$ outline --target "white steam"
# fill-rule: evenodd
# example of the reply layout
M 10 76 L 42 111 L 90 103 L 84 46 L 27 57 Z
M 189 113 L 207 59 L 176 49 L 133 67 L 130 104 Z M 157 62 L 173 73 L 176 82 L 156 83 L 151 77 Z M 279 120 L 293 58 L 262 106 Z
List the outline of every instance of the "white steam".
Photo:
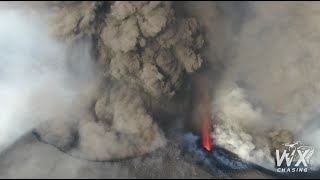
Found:
M 215 128 L 213 136 L 217 143 L 236 153 L 244 159 L 255 162 L 266 167 L 273 167 L 273 162 L 269 146 L 270 132 L 282 129 L 288 129 L 293 135 L 294 141 L 298 141 L 315 148 L 315 154 L 311 157 L 313 166 L 318 168 L 320 163 L 319 152 L 320 143 L 317 139 L 320 133 L 319 109 L 320 103 L 320 75 L 319 71 L 320 65 L 319 42 L 320 27 L 318 22 L 320 18 L 320 4 L 316 2 L 251 2 L 246 5 L 246 11 L 252 11 L 251 16 L 243 21 L 238 32 L 230 33 L 232 45 L 227 47 L 229 55 L 224 55 L 227 67 L 220 82 L 216 87 L 213 97 L 212 105 Z
M 91 87 L 88 81 L 93 74 L 93 67 L 90 63 L 89 55 L 85 56 L 86 49 L 81 49 L 81 58 L 77 59 L 79 65 L 72 68 L 76 70 L 71 72 L 69 69 L 64 45 L 58 43 L 50 39 L 48 35 L 45 23 L 39 19 L 40 16 L 33 12 L 29 11 L 2 9 L 0 12 L 0 97 L 1 101 L 0 108 L 0 151 L 7 147 L 20 137 L 42 122 L 63 119 L 61 118 L 70 115 L 69 110 L 74 104 L 76 99 Z M 72 60 L 72 54 L 67 58 Z M 76 75 L 77 71 L 84 71 Z M 83 65 L 86 69 L 81 68 Z M 82 89 L 80 93 L 78 89 Z M 79 80 L 82 80 L 80 85 Z

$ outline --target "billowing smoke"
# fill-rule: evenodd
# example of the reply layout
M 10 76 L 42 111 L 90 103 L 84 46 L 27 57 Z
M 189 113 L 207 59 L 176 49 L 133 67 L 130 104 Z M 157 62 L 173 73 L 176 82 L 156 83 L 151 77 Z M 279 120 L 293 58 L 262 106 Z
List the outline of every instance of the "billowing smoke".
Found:
M 58 12 L 52 23 L 53 34 L 57 37 L 63 39 L 73 40 L 81 38 L 85 36 L 89 36 L 95 39 L 97 55 L 99 59 L 105 66 L 105 76 L 114 80 L 126 82 L 130 87 L 141 89 L 152 96 L 158 98 L 165 96 L 172 97 L 181 86 L 182 80 L 184 73 L 191 73 L 198 69 L 202 64 L 202 60 L 197 51 L 203 46 L 203 39 L 199 32 L 199 26 L 195 18 L 180 18 L 175 16 L 175 12 L 172 7 L 171 2 L 115 2 L 111 4 L 107 2 L 77 2 L 69 4 L 62 3 L 62 7 Z
M 78 157 L 93 160 L 112 160 L 141 155 L 154 150 L 166 144 L 166 140 L 155 119 L 160 117 L 155 114 L 178 114 L 186 103 L 175 99 L 175 95 L 180 91 L 184 85 L 188 75 L 193 73 L 201 67 L 203 61 L 199 54 L 199 50 L 203 45 L 204 41 L 200 32 L 199 25 L 195 18 L 179 16 L 174 10 L 171 2 L 49 2 L 48 7 L 53 11 L 49 21 L 50 34 L 56 39 L 72 47 L 84 39 L 89 39 L 92 43 L 91 53 L 103 75 L 103 86 L 100 90 L 100 94 L 91 108 L 92 113 L 81 117 L 71 122 L 47 123 L 36 129 L 35 133 L 41 140 L 53 145 L 63 151 Z

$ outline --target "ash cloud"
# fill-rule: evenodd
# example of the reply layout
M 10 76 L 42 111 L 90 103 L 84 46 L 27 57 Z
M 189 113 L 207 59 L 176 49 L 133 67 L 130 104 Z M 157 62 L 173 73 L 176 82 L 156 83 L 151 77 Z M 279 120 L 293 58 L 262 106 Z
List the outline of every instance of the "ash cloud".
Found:
M 175 96 L 182 89 L 187 77 L 198 70 L 201 66 L 203 61 L 199 53 L 204 41 L 200 32 L 200 27 L 195 18 L 177 16 L 171 2 L 117 2 L 50 2 L 46 5 L 53 11 L 49 21 L 50 35 L 71 47 L 84 39 L 88 39 L 92 41 L 91 53 L 103 75 L 102 86 L 96 99 L 91 112 L 82 117 L 76 118 L 75 122 L 47 123 L 34 130 L 41 140 L 53 145 L 65 152 L 81 158 L 98 161 L 120 159 L 144 154 L 154 150 L 166 144 L 165 136 L 158 126 L 154 112 L 160 111 L 165 113 L 177 115 L 179 111 L 180 103 L 186 106 L 185 102 L 176 101 Z
M 160 98 L 163 96 L 173 96 L 177 90 L 181 87 L 181 80 L 185 73 L 191 73 L 200 68 L 202 61 L 198 51 L 202 47 L 203 41 L 202 37 L 199 31 L 199 25 L 195 18 L 177 18 L 170 2 L 113 2 L 115 3 L 101 2 L 86 2 L 66 4 L 62 3 L 63 7 L 59 10 L 52 23 L 53 33 L 57 38 L 73 40 L 85 36 L 91 36 L 97 39 L 96 51 L 99 61 L 105 63 L 105 76 L 117 81 L 124 81 L 131 87 L 140 89 L 154 97 Z

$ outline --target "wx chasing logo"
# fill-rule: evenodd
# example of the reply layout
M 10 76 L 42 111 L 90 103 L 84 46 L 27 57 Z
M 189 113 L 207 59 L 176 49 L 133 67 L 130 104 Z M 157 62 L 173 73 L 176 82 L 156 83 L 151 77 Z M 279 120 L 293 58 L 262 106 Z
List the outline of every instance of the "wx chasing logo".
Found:
M 287 143 L 283 145 L 287 148 L 282 152 L 281 156 L 279 150 L 276 150 L 276 160 L 277 172 L 307 172 L 311 164 L 311 159 L 310 159 L 314 152 L 314 149 L 308 146 L 304 146 L 300 141 L 298 141 L 291 144 Z M 284 166 L 284 159 L 286 163 Z

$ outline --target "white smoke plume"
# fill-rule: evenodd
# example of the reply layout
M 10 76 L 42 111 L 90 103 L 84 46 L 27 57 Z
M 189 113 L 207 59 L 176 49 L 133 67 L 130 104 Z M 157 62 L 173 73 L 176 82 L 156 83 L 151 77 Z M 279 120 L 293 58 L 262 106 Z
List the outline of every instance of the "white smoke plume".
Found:
M 92 96 L 94 89 L 97 85 L 98 78 L 94 71 L 94 66 L 91 60 L 86 47 L 76 47 L 69 57 L 66 56 L 66 46 L 50 38 L 47 32 L 48 31 L 45 19 L 41 19 L 35 11 L 31 11 L 24 9 L 3 8 L 0 12 L 0 40 L 0 72 L 1 76 L 0 83 L 0 94 L 2 101 L 1 105 L 0 132 L 0 151 L 6 148 L 21 136 L 28 132 L 41 123 L 51 121 L 59 122 L 62 118 L 69 118 L 85 110 L 87 96 Z M 69 65 L 72 54 L 82 52 L 82 57 L 77 60 L 80 65 L 74 66 L 71 72 Z M 76 101 L 83 99 L 82 104 Z M 43 13 L 43 18 L 47 15 Z

